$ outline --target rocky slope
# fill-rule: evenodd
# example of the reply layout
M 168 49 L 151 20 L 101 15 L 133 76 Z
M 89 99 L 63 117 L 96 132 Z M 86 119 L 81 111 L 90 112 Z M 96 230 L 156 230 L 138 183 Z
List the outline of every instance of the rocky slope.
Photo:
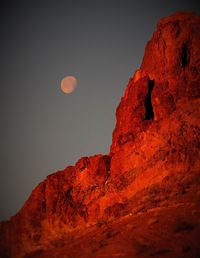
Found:
M 109 155 L 99 155 L 81 158 L 74 166 L 70 166 L 49 176 L 34 189 L 30 197 L 19 212 L 9 220 L 0 224 L 0 257 L 121 257 L 200 257 L 199 241 L 200 237 L 200 102 L 200 53 L 199 49 L 200 39 L 200 17 L 193 13 L 177 13 L 158 22 L 157 29 L 152 38 L 147 44 L 141 67 L 129 81 L 116 113 L 117 120 Z

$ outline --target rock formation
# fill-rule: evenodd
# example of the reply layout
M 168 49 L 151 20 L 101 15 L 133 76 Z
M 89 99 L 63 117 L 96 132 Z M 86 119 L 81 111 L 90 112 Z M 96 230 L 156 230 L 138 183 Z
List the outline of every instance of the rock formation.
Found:
M 0 257 L 97 257 L 175 257 L 200 257 L 199 241 L 200 237 L 200 87 L 200 17 L 193 13 L 177 13 L 159 21 L 157 29 L 152 38 L 147 44 L 141 67 L 129 81 L 116 113 L 116 126 L 114 130 L 112 143 L 109 155 L 99 155 L 81 158 L 74 166 L 70 166 L 49 176 L 35 188 L 29 198 L 19 212 L 9 220 L 0 224 Z

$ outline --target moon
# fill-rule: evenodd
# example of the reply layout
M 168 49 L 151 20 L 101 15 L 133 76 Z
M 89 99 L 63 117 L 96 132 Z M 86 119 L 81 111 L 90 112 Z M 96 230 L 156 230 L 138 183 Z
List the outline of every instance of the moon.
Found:
M 68 76 L 64 77 L 61 81 L 61 85 L 60 86 L 63 93 L 68 94 L 72 93 L 76 88 L 77 86 L 77 79 L 73 76 Z

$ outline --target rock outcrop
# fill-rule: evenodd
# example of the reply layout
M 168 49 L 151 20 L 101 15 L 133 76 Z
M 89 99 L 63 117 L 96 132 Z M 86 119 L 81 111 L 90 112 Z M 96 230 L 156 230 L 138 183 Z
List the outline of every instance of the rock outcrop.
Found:
M 199 257 L 200 253 L 199 243 L 200 235 L 200 105 L 200 17 L 193 13 L 177 13 L 159 21 L 157 29 L 152 38 L 147 44 L 141 67 L 129 81 L 116 113 L 117 121 L 109 154 L 81 158 L 74 166 L 70 166 L 49 176 L 35 188 L 27 201 L 19 212 L 9 220 L 0 224 L 0 257 L 146 257 Z

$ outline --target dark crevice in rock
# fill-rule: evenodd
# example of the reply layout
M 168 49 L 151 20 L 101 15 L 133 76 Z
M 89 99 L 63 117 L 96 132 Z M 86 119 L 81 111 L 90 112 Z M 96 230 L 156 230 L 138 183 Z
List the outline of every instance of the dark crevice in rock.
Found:
M 106 183 L 110 176 L 110 169 L 111 157 L 109 156 L 105 156 L 106 160 L 106 176 L 104 184 Z
M 69 204 L 72 209 L 74 207 L 74 203 L 71 195 L 72 189 L 73 188 L 70 188 L 66 191 L 65 196 L 66 200 Z
M 188 65 L 190 60 L 190 56 L 189 52 L 188 43 L 183 43 L 181 53 L 181 65 L 183 68 L 187 66 Z
M 144 120 L 153 120 L 154 118 L 154 113 L 152 104 L 151 99 L 151 95 L 154 85 L 154 80 L 149 80 L 148 87 L 148 91 L 147 95 L 145 99 L 145 107 L 146 111 Z

